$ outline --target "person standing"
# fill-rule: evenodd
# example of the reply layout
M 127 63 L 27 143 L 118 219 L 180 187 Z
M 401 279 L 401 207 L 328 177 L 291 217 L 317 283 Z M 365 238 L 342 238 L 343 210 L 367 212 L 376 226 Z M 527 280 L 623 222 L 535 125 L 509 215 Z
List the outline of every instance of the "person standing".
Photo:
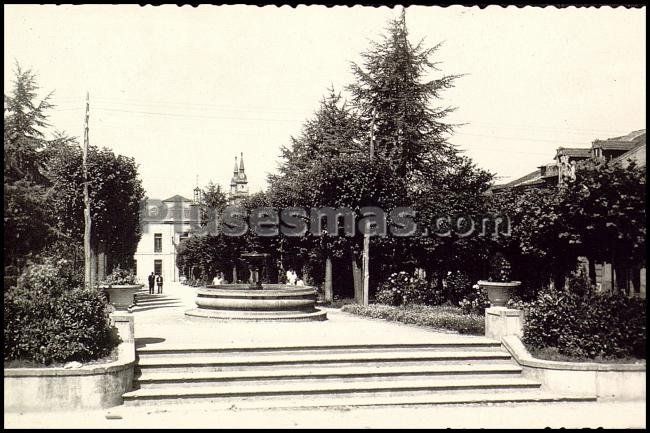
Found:
M 149 290 L 149 294 L 154 294 L 154 287 L 155 277 L 154 272 L 150 272 L 152 273 L 148 276 Z
M 162 294 L 163 288 L 163 279 L 162 275 L 159 274 L 156 278 L 156 281 L 158 289 L 158 294 Z

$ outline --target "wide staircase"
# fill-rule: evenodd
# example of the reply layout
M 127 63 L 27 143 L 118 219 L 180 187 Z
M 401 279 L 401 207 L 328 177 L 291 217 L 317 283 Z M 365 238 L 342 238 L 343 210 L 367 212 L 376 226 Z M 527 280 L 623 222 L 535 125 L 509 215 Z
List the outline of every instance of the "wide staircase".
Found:
M 134 389 L 123 396 L 125 405 L 143 405 L 194 402 L 204 402 L 227 408 L 307 407 L 401 405 L 518 402 L 543 402 L 593 400 L 583 397 L 550 394 L 542 390 L 539 382 L 522 377 L 522 370 L 497 342 L 479 338 L 450 343 L 412 344 L 390 344 L 265 347 L 197 348 L 148 346 L 137 349 L 138 359 Z

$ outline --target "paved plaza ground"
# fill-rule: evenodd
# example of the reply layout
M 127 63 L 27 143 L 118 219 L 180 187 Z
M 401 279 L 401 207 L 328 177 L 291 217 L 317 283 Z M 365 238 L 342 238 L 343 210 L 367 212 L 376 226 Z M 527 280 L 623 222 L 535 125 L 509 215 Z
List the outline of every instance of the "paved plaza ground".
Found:
M 581 402 L 577 403 L 519 403 L 390 407 L 283 409 L 217 409 L 208 403 L 196 403 L 141 406 L 121 406 L 110 409 L 76 412 L 5 414 L 5 427 L 60 428 L 280 428 L 497 428 L 542 428 L 547 427 L 588 428 L 646 428 L 645 402 Z M 164 294 L 155 300 L 144 302 L 134 309 L 136 342 L 138 346 L 157 347 L 171 346 L 210 347 L 244 346 L 382 343 L 427 343 L 466 340 L 481 341 L 484 337 L 462 335 L 395 323 L 358 317 L 327 308 L 329 321 L 321 322 L 286 322 L 280 323 L 256 322 L 227 322 L 185 316 L 185 311 L 194 307 L 195 288 L 172 283 L 166 285 Z

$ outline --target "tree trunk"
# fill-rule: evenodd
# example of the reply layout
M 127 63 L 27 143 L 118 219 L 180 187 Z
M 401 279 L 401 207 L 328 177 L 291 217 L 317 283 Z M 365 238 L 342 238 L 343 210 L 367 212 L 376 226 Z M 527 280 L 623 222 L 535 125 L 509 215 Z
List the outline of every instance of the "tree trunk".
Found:
M 325 265 L 325 275 L 324 288 L 325 302 L 329 302 L 333 301 L 332 277 L 332 264 L 331 257 L 327 255 Z
M 594 261 L 591 257 L 587 258 L 588 262 L 588 274 L 590 285 L 591 287 L 595 286 L 596 282 L 596 280 L 595 261 Z
M 370 257 L 370 253 L 369 249 L 370 243 L 370 238 L 367 234 L 364 238 L 363 263 L 362 287 L 363 305 L 369 305 L 369 285 L 370 281 L 369 279 Z
M 354 290 L 354 294 L 355 302 L 359 304 L 363 304 L 363 297 L 362 276 L 361 267 L 354 255 L 352 257 L 352 267 Z
M 232 275 L 233 279 L 232 282 L 233 284 L 237 283 L 237 267 L 238 266 L 234 265 L 232 271 Z
M 94 248 L 91 248 L 90 253 L 89 259 L 89 263 L 90 269 L 89 268 L 90 276 L 90 287 L 88 288 L 93 288 L 96 286 L 97 280 L 97 255 Z
M 97 277 L 98 281 L 105 279 L 106 275 L 106 244 L 103 242 L 99 242 L 97 250 Z

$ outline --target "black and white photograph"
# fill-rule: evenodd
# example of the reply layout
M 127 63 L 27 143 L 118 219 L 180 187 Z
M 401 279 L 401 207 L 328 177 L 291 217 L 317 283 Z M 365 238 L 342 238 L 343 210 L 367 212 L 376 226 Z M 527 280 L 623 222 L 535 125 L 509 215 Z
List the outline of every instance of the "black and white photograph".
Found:
M 4 16 L 4 383 L 4 428 L 127 429 L 321 429 L 475 429 L 646 428 L 646 5 L 271 5 L 4 4 Z

